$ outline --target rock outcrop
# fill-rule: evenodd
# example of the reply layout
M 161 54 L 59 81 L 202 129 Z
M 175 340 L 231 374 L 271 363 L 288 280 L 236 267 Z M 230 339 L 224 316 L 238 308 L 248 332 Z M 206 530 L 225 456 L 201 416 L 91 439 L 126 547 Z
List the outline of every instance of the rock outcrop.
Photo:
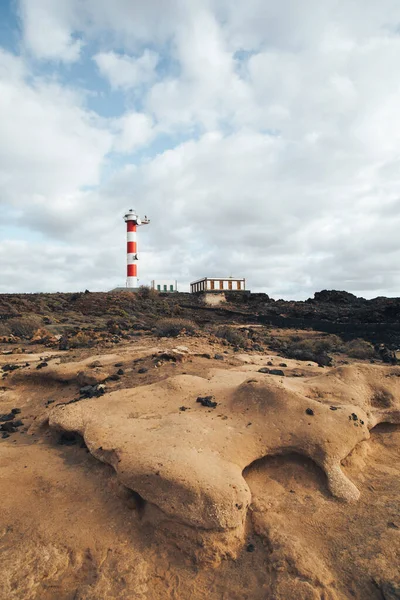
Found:
M 262 457 L 293 452 L 309 457 L 324 470 L 330 491 L 336 498 L 349 502 L 357 501 L 359 491 L 342 471 L 341 463 L 360 442 L 369 438 L 371 429 L 380 422 L 400 423 L 400 369 L 376 367 L 371 365 L 355 365 L 333 369 L 319 376 L 308 378 L 281 378 L 254 372 L 249 380 L 249 370 L 215 370 L 210 380 L 188 375 L 180 375 L 152 385 L 117 391 L 104 396 L 53 408 L 49 415 L 49 426 L 82 435 L 89 450 L 98 459 L 113 466 L 121 482 L 160 509 L 167 518 L 194 528 L 217 531 L 242 530 L 251 500 L 250 490 L 243 475 L 244 469 Z M 196 402 L 197 396 L 214 396 L 217 408 L 209 409 Z

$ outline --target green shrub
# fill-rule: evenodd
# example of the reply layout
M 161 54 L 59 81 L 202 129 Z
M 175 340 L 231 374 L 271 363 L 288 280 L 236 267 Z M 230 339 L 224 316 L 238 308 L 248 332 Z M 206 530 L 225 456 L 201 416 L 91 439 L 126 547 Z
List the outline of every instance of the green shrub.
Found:
M 11 334 L 11 329 L 8 323 L 8 321 L 0 321 L 0 336 L 10 336 Z
M 345 344 L 343 351 L 347 355 L 352 358 L 359 359 L 370 359 L 375 356 L 375 352 L 373 347 L 370 343 L 365 340 L 361 339 L 355 339 Z
M 223 326 L 218 327 L 215 335 L 219 338 L 226 340 L 230 344 L 234 346 L 241 347 L 246 347 L 247 343 L 247 339 L 241 332 L 236 329 L 229 326 Z
M 137 295 L 140 299 L 145 299 L 152 300 L 157 299 L 159 295 L 157 291 L 147 286 L 142 285 L 139 288 Z
M 8 325 L 11 330 L 12 334 L 18 337 L 30 339 L 36 331 L 37 329 L 41 328 L 42 324 L 42 320 L 37 316 L 29 316 L 27 317 L 18 317 L 12 318 L 8 320 Z
M 196 324 L 192 321 L 184 319 L 176 318 L 168 318 L 162 319 L 156 324 L 156 335 L 159 337 L 176 337 L 183 332 L 189 335 L 193 335 L 197 329 Z
M 94 345 L 94 342 L 91 336 L 85 333 L 79 332 L 75 335 L 68 339 L 68 344 L 70 348 L 75 348 L 90 347 Z
M 273 338 L 271 345 L 272 348 L 280 352 L 288 358 L 307 361 L 313 361 L 326 366 L 331 364 L 332 360 L 327 352 L 340 352 L 343 347 L 343 341 L 337 336 L 333 335 L 329 335 L 322 338 L 313 337 L 303 338 L 299 336 L 291 336 L 283 339 Z

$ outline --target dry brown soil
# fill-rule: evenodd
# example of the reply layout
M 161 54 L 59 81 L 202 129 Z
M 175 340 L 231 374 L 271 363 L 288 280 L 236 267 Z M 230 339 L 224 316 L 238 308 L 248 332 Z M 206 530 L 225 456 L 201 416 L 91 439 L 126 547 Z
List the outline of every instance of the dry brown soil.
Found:
M 325 473 L 313 460 L 292 451 L 259 459 L 244 469 L 243 476 L 252 496 L 245 519 L 243 536 L 228 552 L 219 531 L 211 541 L 214 550 L 222 544 L 219 558 L 207 561 L 202 553 L 190 551 L 195 534 L 177 520 L 160 524 L 160 515 L 154 518 L 145 499 L 122 484 L 111 466 L 93 457 L 80 437 L 65 445 L 61 432 L 48 426 L 47 419 L 54 406 L 78 398 L 81 385 L 75 375 L 63 382 L 46 375 L 46 369 L 36 370 L 40 357 L 62 355 L 62 364 L 99 360 L 102 369 L 114 374 L 120 362 L 125 373 L 116 381 L 107 381 L 104 399 L 130 389 L 154 384 L 163 386 L 168 397 L 170 378 L 183 374 L 204 378 L 205 386 L 212 376 L 223 370 L 231 372 L 234 379 L 242 371 L 246 377 L 259 376 L 257 370 L 271 360 L 278 369 L 282 358 L 259 354 L 242 356 L 228 351 L 223 361 L 197 356 L 204 353 L 223 353 L 227 347 L 209 344 L 207 339 L 156 340 L 151 337 L 120 347 L 114 355 L 92 356 L 87 349 L 61 353 L 40 351 L 36 354 L 0 355 L 0 364 L 30 362 L 30 366 L 19 370 L 0 380 L 0 414 L 20 407 L 23 426 L 0 442 L 0 598 L 6 600 L 169 600 L 346 600 L 394 600 L 400 597 L 400 427 L 395 424 L 382 423 L 371 429 L 368 439 L 359 442 L 341 464 L 344 473 L 360 491 L 360 500 L 350 503 L 339 501 L 329 490 Z M 288 390 L 331 370 L 286 359 L 285 384 Z M 183 343 L 190 350 L 183 362 L 153 359 L 157 350 L 169 350 Z M 308 397 L 318 402 L 327 390 L 318 394 L 318 385 L 310 385 Z M 206 545 L 209 540 L 200 533 L 196 543 Z M 265 430 L 269 427 L 268 415 L 263 415 Z M 187 402 L 196 400 L 187 389 Z M 60 362 L 56 357 L 49 361 L 50 365 Z M 146 373 L 138 374 L 138 368 L 147 368 Z M 76 405 L 96 400 L 82 400 Z

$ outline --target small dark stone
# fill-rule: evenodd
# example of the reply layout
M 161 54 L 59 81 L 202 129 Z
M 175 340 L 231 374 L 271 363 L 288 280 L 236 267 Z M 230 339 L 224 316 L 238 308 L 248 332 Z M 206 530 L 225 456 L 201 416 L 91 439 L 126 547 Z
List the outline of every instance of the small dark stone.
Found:
M 330 406 L 330 410 L 334 411 L 338 410 L 338 407 L 334 406 Z
M 120 375 L 124 375 L 124 370 L 120 368 L 119 370 L 118 368 L 117 374 Z
M 19 369 L 20 367 L 19 365 L 9 364 L 5 364 L 7 365 L 3 365 L 2 368 L 3 372 L 12 371 Z
M 314 415 L 314 411 L 310 408 L 307 408 L 305 412 L 307 413 L 305 414 L 312 416 Z
M 13 422 L 5 422 L 7 423 L 3 423 L 0 427 L 0 430 L 3 431 L 10 433 L 14 433 L 16 430 L 16 429 Z
M 185 411 L 188 410 L 188 407 L 182 406 L 178 409 L 181 411 Z
M 139 369 L 138 372 L 140 374 L 142 374 L 148 372 L 148 369 L 144 367 L 143 367 Z
M 81 388 L 80 389 L 80 396 L 83 397 L 92 397 L 94 392 L 94 386 L 90 385 L 88 385 Z
M 198 397 L 196 401 L 196 402 L 201 404 L 202 406 L 210 408 L 216 408 L 217 404 L 217 402 L 212 401 L 213 396 L 208 396 L 204 397 Z
M 396 524 L 393 522 L 389 522 L 387 525 L 389 528 L 398 530 L 400 527 Z
M 80 389 L 80 398 L 89 398 L 98 397 L 104 394 L 104 388 L 103 386 L 95 385 L 88 385 L 81 388 Z
M 11 411 L 11 413 L 16 414 L 14 415 L 19 414 L 21 413 L 21 409 L 17 408 L 13 408 Z
M 358 420 L 358 416 L 354 413 L 352 413 L 350 418 L 354 421 L 357 421 Z
M 285 363 L 280 363 L 279 366 L 282 367 L 287 367 L 287 364 Z
M 4 414 L 0 415 L 0 422 L 5 422 L 13 420 L 15 418 L 15 414 L 11 412 L 7 414 Z
M 273 366 L 273 362 L 272 361 L 268 361 L 267 364 L 269 366 Z
M 10 434 L 4 431 L 2 434 L 2 438 L 5 439 L 10 437 Z
M 12 423 L 15 428 L 17 428 L 23 426 L 23 422 L 21 420 L 17 420 Z
M 250 543 L 249 543 L 246 548 L 247 552 L 250 552 L 251 553 L 255 551 L 255 549 L 256 549 L 254 544 Z
M 269 374 L 274 375 L 280 376 L 284 376 L 285 374 L 282 370 L 278 369 L 270 369 Z
M 200 354 L 200 357 L 206 358 L 207 359 L 211 359 L 211 355 L 208 353 L 204 353 Z
M 109 382 L 110 381 L 118 381 L 120 378 L 120 376 L 116 374 L 114 374 L 108 377 Z
M 258 371 L 258 372 L 268 374 L 270 373 L 270 370 L 266 367 L 261 367 Z
M 123 365 L 123 363 L 121 362 L 116 363 L 114 366 L 117 367 L 122 367 Z
M 224 360 L 224 356 L 220 354 L 215 354 L 214 357 L 215 360 Z
M 36 369 L 41 369 L 48 366 L 48 363 L 44 361 L 44 362 L 39 363 L 36 367 Z

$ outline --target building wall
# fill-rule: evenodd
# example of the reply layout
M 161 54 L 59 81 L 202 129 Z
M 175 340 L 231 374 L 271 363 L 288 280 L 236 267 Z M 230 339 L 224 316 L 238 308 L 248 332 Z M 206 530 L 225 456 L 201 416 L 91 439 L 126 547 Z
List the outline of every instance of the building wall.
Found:
M 245 291 L 245 279 L 241 278 L 236 279 L 232 278 L 204 278 L 204 279 L 191 283 L 191 293 L 196 293 L 206 291 Z
M 176 292 L 177 290 L 177 282 L 174 280 L 153 280 L 151 283 L 151 288 L 161 292 Z

